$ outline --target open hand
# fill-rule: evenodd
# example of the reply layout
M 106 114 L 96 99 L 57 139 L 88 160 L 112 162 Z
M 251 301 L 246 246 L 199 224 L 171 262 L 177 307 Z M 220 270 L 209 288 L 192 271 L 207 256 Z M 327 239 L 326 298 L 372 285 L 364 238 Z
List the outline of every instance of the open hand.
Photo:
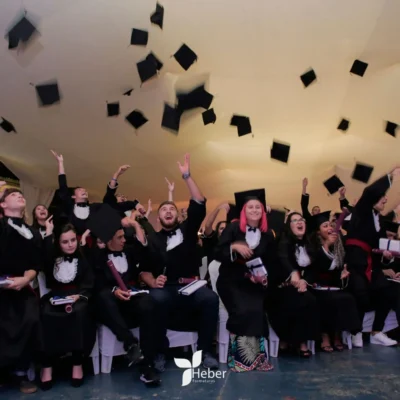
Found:
M 184 162 L 182 165 L 178 160 L 178 166 L 180 171 L 182 175 L 191 173 L 190 172 L 190 154 L 186 153 L 184 157 Z
M 51 152 L 58 162 L 59 163 L 63 163 L 63 155 L 57 153 L 53 150 L 51 150 Z
M 167 183 L 169 192 L 174 192 L 175 185 L 173 181 L 172 183 L 166 178 L 165 177 L 166 183 Z
M 302 182 L 303 188 L 307 188 L 308 184 L 308 178 L 305 177 Z
M 130 167 L 130 165 L 124 165 L 120 166 L 117 172 L 117 175 L 120 176 L 127 171 Z

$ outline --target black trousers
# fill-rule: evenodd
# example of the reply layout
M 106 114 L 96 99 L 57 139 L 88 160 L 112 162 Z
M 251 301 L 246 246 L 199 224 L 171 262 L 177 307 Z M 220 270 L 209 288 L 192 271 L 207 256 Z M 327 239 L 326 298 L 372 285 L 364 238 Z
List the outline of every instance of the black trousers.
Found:
M 197 329 L 198 333 L 198 349 L 211 353 L 213 340 L 216 332 L 217 326 L 219 307 L 219 300 L 217 295 L 211 290 L 206 287 L 201 288 L 189 296 L 179 295 L 178 290 L 181 286 L 177 285 L 168 285 L 161 289 L 150 289 L 150 294 L 161 311 L 161 316 L 160 321 L 161 325 L 162 341 L 166 337 L 166 333 L 168 325 L 168 318 L 172 310 L 179 313 L 183 318 L 187 318 L 191 313 L 195 313 L 198 317 Z M 166 349 L 159 349 L 162 351 Z
M 129 301 L 122 301 L 116 298 L 114 294 L 108 289 L 98 293 L 95 300 L 96 304 L 96 313 L 99 321 L 110 329 L 116 336 L 118 340 L 124 343 L 124 347 L 126 350 L 136 341 L 130 330 L 139 326 L 140 334 L 140 344 L 144 357 L 149 363 L 153 362 L 157 352 L 157 340 L 160 335 L 159 313 L 156 304 L 151 296 L 147 294 L 140 294 L 131 297 Z
M 375 317 L 372 330 L 379 332 L 383 330 L 385 321 L 389 313 L 392 308 L 396 309 L 396 296 L 393 295 L 392 291 L 388 290 L 389 283 L 383 275 L 381 271 L 373 271 L 371 282 L 369 282 L 365 275 L 357 271 L 352 270 L 349 282 L 349 289 L 355 297 L 358 311 L 361 322 L 363 321 L 366 312 L 373 310 L 375 310 Z M 400 317 L 400 310 L 396 314 Z
M 54 356 L 50 356 L 44 353 L 41 360 L 42 368 L 48 368 L 53 367 L 53 366 L 56 361 L 58 357 Z M 83 361 L 83 353 L 79 351 L 72 351 L 72 355 L 71 359 L 73 367 L 74 366 L 78 366 L 82 365 Z

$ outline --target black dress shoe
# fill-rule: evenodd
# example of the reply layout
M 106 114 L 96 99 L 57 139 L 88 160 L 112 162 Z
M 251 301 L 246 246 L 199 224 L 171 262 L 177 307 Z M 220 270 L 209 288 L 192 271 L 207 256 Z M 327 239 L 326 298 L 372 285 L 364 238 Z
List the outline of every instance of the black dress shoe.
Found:
M 143 356 L 140 348 L 138 343 L 134 343 L 127 349 L 127 353 L 126 356 L 128 360 L 128 365 L 129 367 L 143 360 Z
M 84 378 L 79 379 L 73 378 L 71 380 L 71 386 L 75 388 L 78 388 L 82 386 L 84 382 Z
M 42 382 L 41 380 L 40 384 L 40 387 L 42 391 L 47 391 L 51 389 L 52 389 L 53 385 L 53 381 L 51 380 L 50 381 Z

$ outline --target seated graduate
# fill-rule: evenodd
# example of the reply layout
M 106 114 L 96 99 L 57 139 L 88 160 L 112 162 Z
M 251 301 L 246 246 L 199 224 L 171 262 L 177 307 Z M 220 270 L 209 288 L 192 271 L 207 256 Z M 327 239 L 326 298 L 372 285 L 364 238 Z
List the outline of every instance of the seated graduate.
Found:
M 89 224 L 90 231 L 106 245 L 94 249 L 92 258 L 95 269 L 95 294 L 94 299 L 97 317 L 100 322 L 108 327 L 123 344 L 131 366 L 142 359 L 141 349 L 144 357 L 140 380 L 150 386 L 159 385 L 161 381 L 159 375 L 154 367 L 154 362 L 157 351 L 157 342 L 160 336 L 159 321 L 161 317 L 154 300 L 149 294 L 138 289 L 138 276 L 140 271 L 137 265 L 142 263 L 143 259 L 147 257 L 147 241 L 143 231 L 135 219 L 126 217 L 122 223 L 119 213 L 108 205 L 104 203 L 95 213 Z M 136 241 L 130 246 L 125 247 L 125 239 L 122 224 L 136 228 Z M 140 332 L 140 345 L 130 330 L 139 326 Z
M 274 369 L 268 361 L 267 353 L 263 342 L 268 336 L 268 323 L 264 306 L 269 274 L 272 268 L 276 268 L 276 257 L 275 234 L 268 229 L 265 207 L 265 190 L 256 190 L 235 194 L 237 207 L 241 209 L 240 221 L 230 223 L 221 236 L 216 253 L 216 257 L 221 263 L 217 285 L 218 293 L 228 312 L 227 328 L 230 333 L 228 364 L 233 371 L 240 372 L 255 370 L 268 371 Z
M 301 203 L 301 207 L 303 216 L 306 221 L 312 216 L 317 214 L 320 213 L 320 207 L 318 206 L 313 206 L 311 213 L 311 215 L 308 209 L 310 196 L 307 192 L 308 180 L 307 178 L 304 178 L 302 182 L 302 186 L 303 190 L 302 189 Z
M 311 266 L 306 271 L 305 278 L 309 284 L 313 284 L 313 289 L 310 289 L 316 298 L 320 311 L 320 318 L 322 338 L 321 346 L 321 350 L 329 353 L 335 351 L 343 351 L 343 344 L 341 338 L 342 331 L 346 331 L 350 332 L 354 335 L 362 331 L 362 324 L 359 318 L 356 301 L 352 294 L 346 291 L 349 276 L 349 272 L 344 264 L 345 250 L 340 235 L 332 227 L 330 221 L 330 210 L 319 214 L 311 218 L 311 240 L 315 248 L 314 259 Z M 331 344 L 331 338 L 333 338 L 333 348 Z
M 21 393 L 33 393 L 37 391 L 36 385 L 28 380 L 26 374 L 36 353 L 40 350 L 40 330 L 39 303 L 30 285 L 36 276 L 38 271 L 41 267 L 41 239 L 39 234 L 25 223 L 23 218 L 26 202 L 21 192 L 16 189 L 7 188 L 0 195 L 0 214 L 4 215 L 0 220 L 0 278 L 3 282 L 0 287 L 0 380 L 7 384 L 7 377 L 10 372 L 17 371 Z M 5 182 L 0 182 L 0 186 L 4 186 Z
M 307 340 L 317 340 L 319 336 L 319 313 L 315 297 L 307 289 L 307 283 L 304 277 L 304 271 L 311 265 L 313 254 L 312 247 L 306 236 L 306 221 L 300 213 L 293 212 L 288 215 L 283 232 L 278 244 L 278 253 L 279 271 L 270 281 L 270 297 L 267 303 L 269 321 L 280 339 L 280 354 L 290 351 L 292 345 L 295 350 L 296 348 L 301 358 L 308 358 L 312 355 L 307 346 Z
M 89 304 L 89 300 L 92 294 L 94 283 L 94 277 L 88 261 L 78 243 L 75 228 L 70 224 L 61 227 L 55 239 L 53 234 L 54 228 L 51 216 L 46 222 L 46 234 L 44 240 L 44 269 L 46 280 L 46 285 L 51 291 L 41 298 L 41 315 L 43 343 L 41 386 L 44 391 L 52 388 L 52 368 L 56 358 L 67 353 L 72 353 L 72 378 L 71 383 L 73 387 L 80 387 L 83 382 L 83 372 L 82 365 L 84 357 L 90 354 L 96 339 L 96 325 Z M 62 298 L 68 297 L 74 303 L 66 304 L 51 304 L 57 297 Z
M 176 316 L 182 315 L 198 317 L 198 349 L 202 351 L 204 368 L 218 368 L 219 364 L 212 354 L 212 345 L 217 326 L 219 301 L 217 295 L 211 290 L 204 286 L 188 296 L 179 295 L 178 290 L 188 282 L 199 278 L 199 264 L 196 250 L 199 229 L 206 214 L 206 200 L 190 174 L 190 156 L 186 153 L 184 165 L 178 163 L 180 171 L 190 192 L 191 198 L 187 218 L 183 223 L 178 223 L 178 211 L 176 205 L 170 201 L 162 202 L 158 211 L 158 217 L 162 227 L 161 231 L 148 236 L 152 256 L 141 266 L 141 279 L 150 289 L 150 293 L 162 310 L 162 326 L 164 338 L 169 322 L 169 317 L 173 310 Z M 163 370 L 165 363 L 165 348 L 168 340 L 164 339 L 164 348 L 160 352 L 158 358 L 158 367 Z
M 49 213 L 48 209 L 45 205 L 39 204 L 34 207 L 34 208 L 32 212 L 32 221 L 33 219 L 32 227 L 38 230 L 43 239 L 46 233 L 46 221 L 49 217 Z
M 386 289 L 381 284 L 382 273 L 379 255 L 372 253 L 372 249 L 379 247 L 379 239 L 385 235 L 380 226 L 380 214 L 384 209 L 387 202 L 386 193 L 392 185 L 392 180 L 394 176 L 400 175 L 400 167 L 395 167 L 393 170 L 365 188 L 361 197 L 353 209 L 352 216 L 348 228 L 346 240 L 346 263 L 351 276 L 349 283 L 349 289 L 356 298 L 360 320 L 363 321 L 365 312 L 375 309 L 375 316 L 371 338 L 371 343 L 387 346 L 393 345 L 393 341 L 382 332 L 387 308 Z M 352 337 L 353 347 L 363 347 L 363 334 L 359 333 Z

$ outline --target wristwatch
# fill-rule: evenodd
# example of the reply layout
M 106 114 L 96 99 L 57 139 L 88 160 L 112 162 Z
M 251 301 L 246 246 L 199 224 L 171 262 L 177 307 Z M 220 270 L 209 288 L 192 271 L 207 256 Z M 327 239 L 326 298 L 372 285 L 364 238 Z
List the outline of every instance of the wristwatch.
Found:
M 190 177 L 190 172 L 186 172 L 188 173 L 184 173 L 182 176 L 183 179 L 186 180 Z

